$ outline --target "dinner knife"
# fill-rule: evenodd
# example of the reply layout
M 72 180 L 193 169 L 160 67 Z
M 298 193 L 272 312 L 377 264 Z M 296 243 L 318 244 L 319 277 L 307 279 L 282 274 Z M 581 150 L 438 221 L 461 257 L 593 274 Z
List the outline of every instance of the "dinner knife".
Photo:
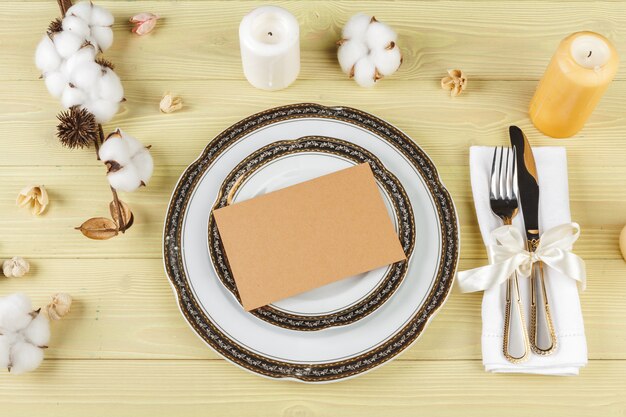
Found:
M 516 126 L 510 126 L 509 130 L 511 145 L 515 148 L 517 160 L 517 180 L 527 242 L 528 251 L 534 252 L 540 243 L 539 220 L 539 198 L 540 194 L 537 171 L 532 149 L 526 137 L 520 128 Z M 529 337 L 532 350 L 538 355 L 548 355 L 554 352 L 557 345 L 557 341 L 550 312 L 550 307 L 545 284 L 543 266 L 543 262 L 538 262 L 532 267 L 531 278 L 531 304 Z

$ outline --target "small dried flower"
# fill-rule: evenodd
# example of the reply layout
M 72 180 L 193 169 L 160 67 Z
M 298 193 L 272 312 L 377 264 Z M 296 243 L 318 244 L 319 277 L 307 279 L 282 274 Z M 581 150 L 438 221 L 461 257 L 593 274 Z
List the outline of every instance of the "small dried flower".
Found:
M 7 278 L 14 277 L 22 277 L 29 272 L 30 266 L 28 262 L 21 257 L 17 256 L 3 262 L 3 273 Z
M 461 70 L 457 69 L 448 69 L 448 76 L 443 77 L 441 81 L 441 87 L 446 90 L 450 90 L 450 94 L 453 98 L 459 95 L 466 89 L 467 83 L 467 79 Z
M 68 110 L 60 113 L 57 117 L 60 123 L 57 126 L 57 135 L 62 144 L 70 149 L 88 147 L 96 141 L 98 136 L 98 127 L 94 115 L 85 109 L 74 106 Z
M 44 212 L 49 202 L 48 193 L 43 185 L 32 185 L 22 189 L 17 196 L 16 203 L 19 207 L 29 207 L 33 215 L 39 215 Z
M 149 33 L 155 28 L 157 20 L 161 17 L 157 15 L 149 12 L 143 12 L 131 17 L 129 21 L 134 24 L 133 29 L 132 27 L 131 32 L 141 36 Z
M 166 113 L 171 113 L 175 111 L 179 110 L 183 108 L 183 103 L 182 98 L 172 96 L 172 93 L 166 92 L 163 97 L 160 103 L 159 107 L 161 112 Z
M 65 293 L 56 293 L 52 298 L 51 302 L 47 305 L 45 309 L 48 315 L 51 320 L 59 320 L 63 317 L 70 312 L 70 308 L 72 303 L 72 298 L 69 294 Z

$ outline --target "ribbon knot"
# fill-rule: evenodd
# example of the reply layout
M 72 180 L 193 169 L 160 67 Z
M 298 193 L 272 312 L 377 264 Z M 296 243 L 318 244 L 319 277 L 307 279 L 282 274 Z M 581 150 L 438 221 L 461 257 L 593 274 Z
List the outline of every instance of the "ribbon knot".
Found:
M 584 291 L 586 284 L 586 273 L 584 261 L 578 256 L 571 252 L 573 244 L 580 236 L 580 226 L 576 223 L 567 223 L 553 228 L 543 233 L 536 251 L 532 252 L 527 250 L 526 241 L 519 230 L 513 226 L 507 225 L 494 230 L 490 235 L 496 243 L 487 247 L 489 265 L 458 273 L 457 278 L 461 292 L 468 292 L 481 291 L 506 282 L 515 272 L 523 278 L 531 275 L 533 263 L 542 262 L 549 267 L 580 283 Z

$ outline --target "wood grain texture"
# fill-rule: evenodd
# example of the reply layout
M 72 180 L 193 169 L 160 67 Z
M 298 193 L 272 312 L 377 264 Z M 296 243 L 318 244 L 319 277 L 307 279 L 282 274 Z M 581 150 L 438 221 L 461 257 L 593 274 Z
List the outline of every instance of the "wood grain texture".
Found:
M 353 13 L 364 11 L 391 25 L 397 30 L 405 61 L 399 73 L 389 79 L 440 79 L 447 68 L 460 67 L 475 79 L 539 79 L 560 40 L 570 33 L 584 29 L 602 32 L 615 42 L 618 52 L 626 57 L 626 27 L 622 24 L 626 16 L 626 3 L 595 1 L 591 3 L 566 3 L 551 1 L 520 2 L 516 1 L 440 1 L 434 2 L 400 1 L 322 1 L 272 2 L 293 12 L 301 25 L 302 68 L 300 79 L 336 79 L 344 76 L 336 62 L 336 42 L 340 37 L 341 28 Z M 143 1 L 100 1 L 102 5 L 111 9 L 116 17 L 114 47 L 106 53 L 126 76 L 122 79 L 242 79 L 237 29 L 242 16 L 264 2 L 256 1 L 192 1 L 161 2 Z M 55 1 L 27 2 L 5 1 L 0 4 L 0 36 L 12 39 L 3 46 L 0 74 L 1 79 L 33 80 L 39 75 L 33 65 L 31 52 L 49 23 L 58 13 Z M 159 24 L 158 30 L 143 39 L 130 34 L 128 17 L 145 10 L 150 10 L 165 17 Z M 23 25 L 24 15 L 29 17 L 29 25 Z
M 0 1 L 0 259 L 20 254 L 31 261 L 31 274 L 21 279 L 0 279 L 0 295 L 21 291 L 30 295 L 36 305 L 44 305 L 52 293 L 63 291 L 75 296 L 72 312 L 65 320 L 53 323 L 53 335 L 44 365 L 37 372 L 17 377 L 0 372 L 0 416 L 29 416 L 305 416 L 526 415 L 623 416 L 626 412 L 626 280 L 626 264 L 619 255 L 616 238 L 626 219 L 626 72 L 620 71 L 584 129 L 572 139 L 555 141 L 540 134 L 527 119 L 527 106 L 537 84 L 560 39 L 577 30 L 596 30 L 610 37 L 623 59 L 626 55 L 626 1 L 416 1 L 406 0 L 276 1 L 296 15 L 301 27 L 302 70 L 299 79 L 287 90 L 269 93 L 252 88 L 242 76 L 236 27 L 244 14 L 264 2 L 256 0 L 183 0 L 97 1 L 115 13 L 115 44 L 105 55 L 115 63 L 129 99 L 105 131 L 119 126 L 152 146 L 157 169 L 149 187 L 121 198 L 131 204 L 137 222 L 125 235 L 107 242 L 88 241 L 72 228 L 92 216 L 107 215 L 110 196 L 102 164 L 95 160 L 93 150 L 63 150 L 54 136 L 59 103 L 47 93 L 33 62 L 34 48 L 50 20 L 59 15 L 55 0 Z M 591 363 L 575 378 L 486 374 L 480 362 L 481 294 L 460 294 L 456 289 L 420 340 L 397 360 L 367 375 L 337 384 L 312 386 L 269 381 L 249 374 L 218 358 L 186 325 L 161 265 L 162 224 L 171 191 L 181 172 L 219 132 L 242 118 L 266 108 L 298 102 L 314 102 L 331 106 L 353 106 L 384 118 L 410 135 L 433 159 L 458 208 L 462 236 L 461 269 L 485 264 L 485 251 L 476 222 L 469 182 L 468 152 L 469 146 L 508 144 L 507 127 L 513 123 L 525 130 L 533 145 L 567 147 L 572 215 L 584 231 L 574 250 L 588 261 L 588 290 L 581 295 Z M 335 43 L 346 20 L 357 11 L 369 12 L 397 29 L 405 60 L 399 72 L 368 91 L 346 78 L 337 65 Z M 15 206 L 16 192 L 29 183 L 46 184 L 52 200 L 47 214 L 37 219 Z M 451 66 L 461 68 L 469 75 L 469 90 L 453 100 L 439 88 L 439 80 Z M 145 10 L 163 15 L 156 30 L 147 37 L 132 36 L 127 18 Z M 159 114 L 158 101 L 165 90 L 184 97 L 185 109 L 170 115 Z
M 61 290 L 71 294 L 75 297 L 71 314 L 64 320 L 53 323 L 53 338 L 46 353 L 48 358 L 61 359 L 198 359 L 218 359 L 189 328 L 180 313 L 160 259 L 43 259 L 31 259 L 32 272 L 28 278 L 7 280 L 1 286 L 6 293 L 28 290 L 35 306 L 44 306 L 51 295 Z M 581 295 L 591 359 L 626 359 L 626 353 L 623 347 L 626 342 L 626 305 L 622 302 L 626 297 L 626 264 L 620 260 L 590 260 L 589 264 L 588 290 Z M 453 360 L 480 359 L 481 307 L 482 294 L 462 294 L 455 289 L 445 306 L 429 326 L 419 342 L 402 355 L 401 359 L 422 360 Z M 461 270 L 483 265 L 483 260 L 461 260 Z
M 265 380 L 241 371 L 222 361 L 169 361 L 165 360 L 83 361 L 46 361 L 38 372 L 18 378 L 0 377 L 0 403 L 11 408 L 11 417 L 53 415 L 69 417 L 100 416 L 237 416 L 274 417 L 373 415 L 413 416 L 418 415 L 454 416 L 465 415 L 505 415 L 515 417 L 529 416 L 529 410 L 541 410 L 540 415 L 557 415 L 565 409 L 570 416 L 596 416 L 600 412 L 603 417 L 622 416 L 626 401 L 622 394 L 626 389 L 626 363 L 622 361 L 598 361 L 577 378 L 561 378 L 523 375 L 494 375 L 483 372 L 479 361 L 395 361 L 385 367 L 355 379 L 335 384 L 307 386 L 291 382 Z M 511 393 L 515 393 L 515 406 L 511 406 Z

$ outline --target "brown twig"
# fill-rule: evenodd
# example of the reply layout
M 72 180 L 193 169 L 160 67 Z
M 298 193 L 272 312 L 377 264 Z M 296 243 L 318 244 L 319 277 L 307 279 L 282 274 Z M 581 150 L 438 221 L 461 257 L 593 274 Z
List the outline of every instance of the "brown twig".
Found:
M 57 0 L 57 2 L 61 11 L 63 17 L 65 15 L 67 11 L 72 5 L 72 0 Z
M 123 218 L 121 204 L 116 190 L 111 186 L 110 188 L 112 192 L 113 197 L 113 201 L 115 205 L 119 220 L 118 229 L 120 232 L 124 233 L 126 229 L 125 219 Z M 100 146 L 105 140 L 103 129 L 101 124 L 98 124 L 99 139 L 96 137 L 94 141 L 97 159 L 100 160 L 99 154 L 99 150 Z M 64 17 L 67 11 L 72 5 L 72 0 L 57 0 L 60 9 L 63 17 Z

